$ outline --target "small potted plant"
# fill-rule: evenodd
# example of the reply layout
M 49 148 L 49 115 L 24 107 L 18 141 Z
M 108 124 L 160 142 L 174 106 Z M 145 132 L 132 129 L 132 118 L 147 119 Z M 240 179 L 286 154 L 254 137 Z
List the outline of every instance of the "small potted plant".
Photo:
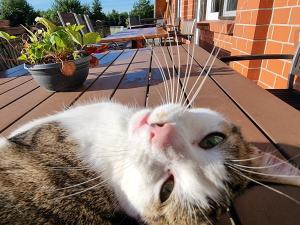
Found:
M 57 26 L 46 19 L 41 17 L 37 17 L 36 22 L 43 25 L 43 29 L 38 29 L 35 33 L 24 27 L 28 33 L 28 38 L 23 40 L 24 43 L 19 60 L 25 61 L 29 72 L 40 85 L 51 91 L 71 91 L 81 86 L 86 79 L 89 69 L 89 65 L 94 66 L 98 64 L 98 59 L 92 53 L 98 53 L 107 50 L 102 46 L 98 46 L 94 44 L 100 41 L 100 37 L 98 33 L 91 32 L 81 35 L 80 30 L 84 27 L 81 25 L 69 25 L 65 27 L 61 26 Z M 7 40 L 17 38 L 0 31 L 0 37 L 1 37 Z

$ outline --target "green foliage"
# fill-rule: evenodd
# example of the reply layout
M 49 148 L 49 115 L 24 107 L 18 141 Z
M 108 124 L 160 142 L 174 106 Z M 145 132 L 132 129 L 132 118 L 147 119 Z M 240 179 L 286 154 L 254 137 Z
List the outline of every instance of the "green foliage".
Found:
M 70 25 L 66 27 L 57 26 L 45 18 L 37 17 L 35 22 L 42 24 L 44 28 L 38 30 L 34 33 L 29 30 L 25 28 L 29 34 L 29 41 L 24 40 L 25 43 L 23 48 L 21 57 L 18 59 L 26 61 L 31 64 L 50 63 L 70 60 L 74 60 L 82 56 L 87 54 L 84 49 L 90 44 L 96 43 L 100 41 L 100 37 L 98 33 L 87 33 L 82 36 L 80 32 L 83 26 L 79 25 Z M 14 38 L 6 33 L 0 31 L 0 37 L 2 37 L 8 41 Z
M 49 20 L 53 21 L 57 23 L 59 22 L 59 17 L 58 19 L 57 11 L 64 13 L 73 12 L 73 13 L 82 14 L 90 14 L 90 10 L 88 5 L 80 4 L 82 3 L 78 0 L 54 0 L 54 1 L 51 8 L 47 10 L 42 12 L 41 15 L 45 18 Z
M 80 1 L 78 0 L 54 0 L 54 2 L 52 6 L 52 10 L 56 12 L 58 11 L 61 12 L 71 12 L 79 14 L 85 14 L 89 13 L 89 7 L 86 5 L 81 5 Z
M 16 38 L 16 36 L 13 36 L 5 32 L 0 31 L 0 38 L 2 38 L 8 41 Z
M 140 16 L 141 19 L 146 18 L 153 18 L 154 16 L 154 5 L 152 4 L 150 4 L 150 0 L 138 0 L 138 1 L 134 3 L 133 8 L 130 13 L 130 15 L 135 16 Z
M 106 15 L 102 12 L 102 5 L 100 0 L 93 0 L 92 5 L 90 11 L 90 18 L 95 21 L 98 20 L 104 20 L 106 19 Z
M 110 24 L 108 25 L 115 26 L 126 26 L 126 21 L 128 17 L 128 13 L 126 12 L 119 13 L 119 12 L 113 9 L 112 12 L 111 12 L 106 15 L 108 23 Z
M 21 24 L 32 25 L 34 21 L 34 18 L 39 15 L 39 12 L 34 10 L 32 6 L 25 0 L 0 0 L 0 19 L 5 19 L 10 20 L 11 27 L 12 26 L 17 26 Z

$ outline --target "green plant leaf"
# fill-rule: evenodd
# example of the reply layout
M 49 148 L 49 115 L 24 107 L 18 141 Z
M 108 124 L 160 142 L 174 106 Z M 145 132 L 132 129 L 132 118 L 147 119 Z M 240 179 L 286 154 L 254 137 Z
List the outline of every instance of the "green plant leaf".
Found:
M 22 55 L 18 57 L 18 60 L 22 61 L 26 61 L 27 60 L 27 56 L 24 54 L 22 54 Z
M 48 20 L 42 17 L 36 17 L 35 21 L 44 25 L 50 33 L 55 32 L 57 30 L 57 26 Z
M 24 26 L 22 25 L 21 25 L 30 35 L 30 41 L 34 43 L 34 42 L 38 42 L 38 39 L 36 35 Z
M 87 33 L 83 35 L 83 44 L 86 45 L 90 44 L 94 44 L 100 41 L 101 39 L 100 35 L 98 33 L 94 32 L 89 32 L 91 33 Z
M 4 39 L 9 42 L 9 40 L 15 39 L 16 37 L 17 36 L 12 36 L 9 34 L 3 31 L 0 31 L 0 37 Z
M 71 29 L 70 30 L 68 26 L 66 29 L 66 31 L 70 36 L 73 41 L 82 46 L 83 45 L 82 41 L 82 37 L 80 33 L 77 31 L 75 31 Z
M 65 44 L 63 40 L 59 37 L 55 35 L 53 36 L 51 36 L 50 40 L 53 45 L 54 43 L 57 47 L 61 48 L 64 48 L 65 46 Z

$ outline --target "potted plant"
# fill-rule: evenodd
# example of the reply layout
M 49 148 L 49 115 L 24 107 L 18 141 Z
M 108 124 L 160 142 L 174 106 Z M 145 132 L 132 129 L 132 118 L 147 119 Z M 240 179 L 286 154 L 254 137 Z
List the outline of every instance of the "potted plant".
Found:
M 46 19 L 41 17 L 37 17 L 35 22 L 42 24 L 43 28 L 39 29 L 34 33 L 28 29 L 24 27 L 28 33 L 28 38 L 23 40 L 24 43 L 19 60 L 25 61 L 29 72 L 40 85 L 51 91 L 68 91 L 76 89 L 83 84 L 88 74 L 90 64 L 93 66 L 98 64 L 98 59 L 93 54 L 93 53 L 107 50 L 101 46 L 91 45 L 100 41 L 100 37 L 98 33 L 91 32 L 81 35 L 80 30 L 84 27 L 81 25 L 69 25 L 65 27 L 61 26 L 57 26 Z M 0 32 L 0 36 L 8 41 L 17 37 L 11 36 L 4 32 Z

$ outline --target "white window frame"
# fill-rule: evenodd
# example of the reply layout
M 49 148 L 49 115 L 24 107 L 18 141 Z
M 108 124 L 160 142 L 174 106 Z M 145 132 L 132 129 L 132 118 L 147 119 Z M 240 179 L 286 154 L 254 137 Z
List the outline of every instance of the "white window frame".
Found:
M 213 12 L 212 14 L 211 10 L 212 0 L 207 0 L 206 9 L 206 20 L 218 20 L 219 18 L 219 12 Z
M 177 17 L 180 18 L 181 16 L 181 7 L 182 9 L 181 5 L 181 1 L 183 0 L 177 0 Z
M 223 14 L 222 15 L 226 17 L 231 17 L 236 16 L 236 10 L 227 11 L 226 8 L 227 8 L 228 0 L 224 0 L 223 5 Z
M 206 20 L 219 20 L 219 16 L 220 12 L 215 12 L 213 13 L 209 11 L 211 11 L 211 7 L 212 3 L 213 0 L 207 0 L 206 3 Z M 223 9 L 222 14 L 223 17 L 232 17 L 236 16 L 236 10 L 227 11 L 226 8 L 227 8 L 228 0 L 224 0 L 223 3 L 223 7 L 221 6 L 219 7 Z

